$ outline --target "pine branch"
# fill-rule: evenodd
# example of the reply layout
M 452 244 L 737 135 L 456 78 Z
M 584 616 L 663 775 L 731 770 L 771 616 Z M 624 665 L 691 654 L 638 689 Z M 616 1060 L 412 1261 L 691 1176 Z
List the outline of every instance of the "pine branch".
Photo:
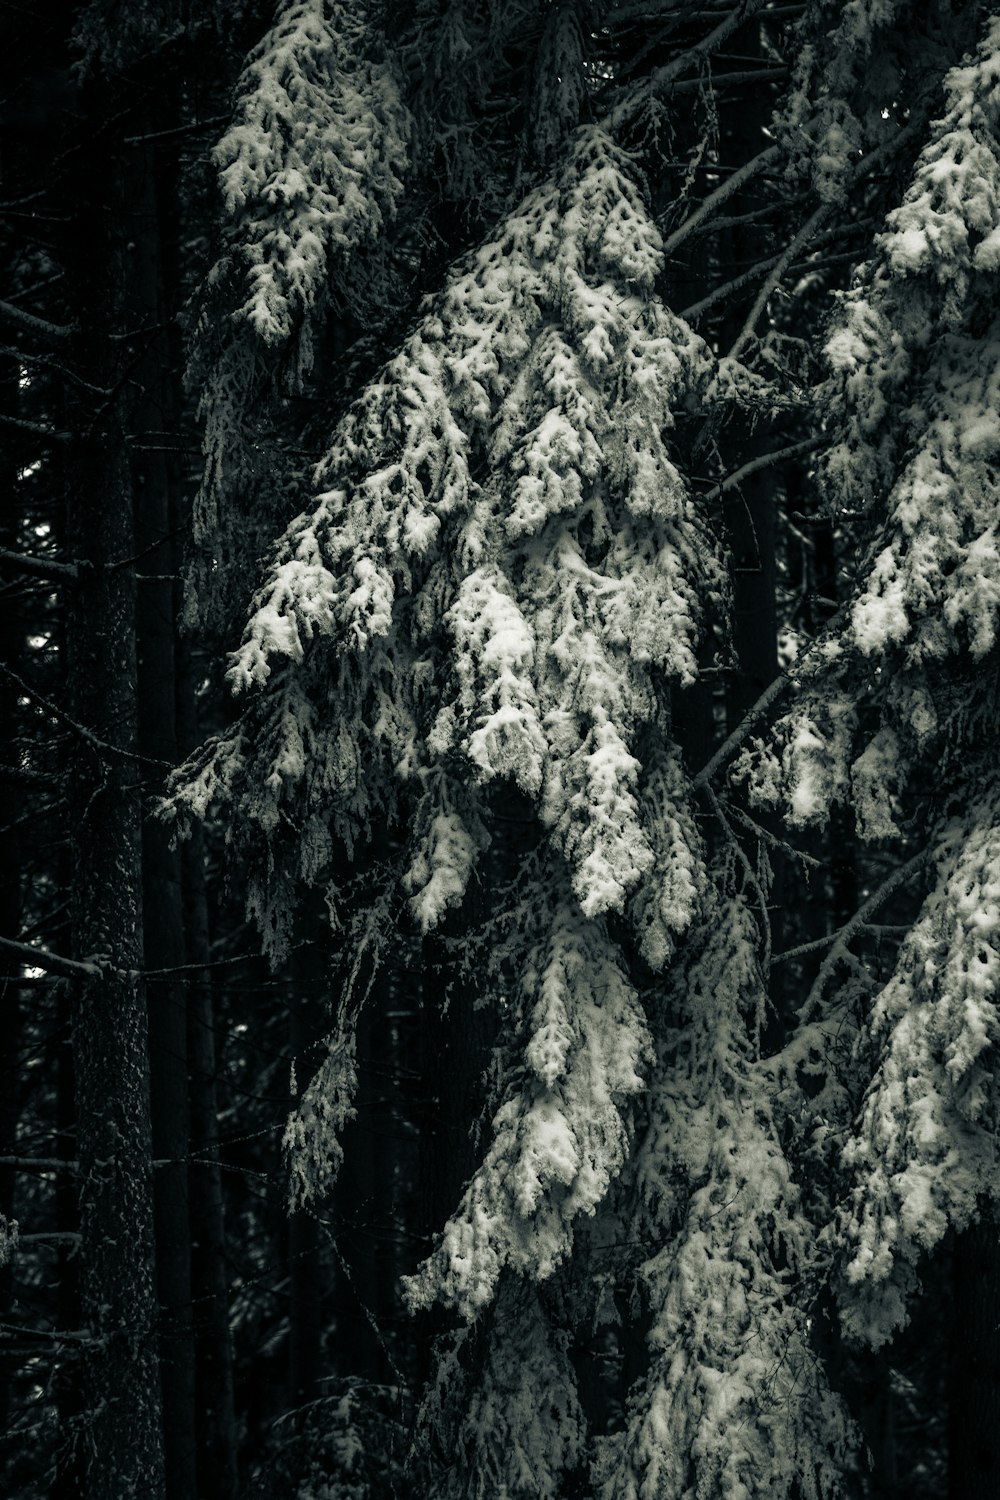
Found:
M 771 934 L 766 893 L 757 874 L 754 870 L 744 849 L 733 829 L 720 800 L 709 782 L 705 782 L 701 788 L 705 794 L 745 875 L 748 884 L 756 897 L 760 915 L 761 938 L 763 946 L 761 969 L 765 976 L 769 973 L 771 962 Z
M 699 301 L 681 310 L 678 316 L 688 322 L 694 321 L 713 306 L 725 301 L 774 267 L 782 257 L 777 255 L 763 258 L 731 280 L 718 287 Z
M 99 751 L 163 770 L 173 770 L 172 762 L 149 757 L 138 752 L 110 744 L 79 723 L 45 696 L 34 689 L 5 664 L 0 663 L 0 673 L 19 688 L 22 692 L 79 737 Z
M 17 1242 L 19 1247 L 31 1243 L 45 1243 L 78 1245 L 83 1241 L 79 1231 L 54 1231 L 42 1231 L 23 1234 L 19 1233 Z
M 170 139 L 216 129 L 221 126 L 230 124 L 232 115 L 228 113 L 207 119 L 148 133 L 123 137 L 123 145 L 133 146 Z
M 752 307 L 736 340 L 729 351 L 729 358 L 736 360 L 754 337 L 757 323 L 762 315 L 770 298 L 790 265 L 804 246 L 810 242 L 835 211 L 836 205 L 823 202 L 806 221 L 783 252 L 777 258 L 756 298 Z
M 0 783 L 28 786 L 44 787 L 48 788 L 60 785 L 60 778 L 23 767 L 0 763 Z
M 97 396 L 106 397 L 111 394 L 110 389 L 98 386 L 88 381 L 68 367 L 63 361 L 41 354 L 27 351 L 5 344 L 0 346 L 0 355 L 20 362 L 27 366 L 36 367 L 53 373 L 63 380 L 68 380 L 73 384 Z
M 793 680 L 788 674 L 780 674 L 773 680 L 747 712 L 745 716 L 693 780 L 691 784 L 694 789 L 700 789 L 708 784 L 719 770 L 743 743 L 759 722 L 780 699 L 792 684 Z
M 804 246 L 814 238 L 820 228 L 838 209 L 839 205 L 833 202 L 821 204 L 800 229 L 775 263 L 758 295 L 744 324 L 729 353 L 730 359 L 738 359 L 755 335 L 756 325 L 766 308 L 767 303 L 787 270 Z M 923 124 L 922 120 L 913 122 L 904 128 L 891 140 L 862 158 L 850 176 L 849 187 L 853 189 L 888 157 L 894 155 L 905 141 L 916 136 Z
M 701 497 L 703 501 L 712 502 L 739 485 L 742 481 L 754 473 L 766 468 L 780 465 L 789 459 L 813 450 L 820 446 L 821 438 L 808 438 L 750 460 L 735 470 Z

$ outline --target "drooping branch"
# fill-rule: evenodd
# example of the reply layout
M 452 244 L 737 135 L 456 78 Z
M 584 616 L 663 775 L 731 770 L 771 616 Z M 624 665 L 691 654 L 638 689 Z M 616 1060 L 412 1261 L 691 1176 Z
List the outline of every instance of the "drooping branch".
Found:
M 821 440 L 811 437 L 759 456 L 745 463 L 718 483 L 702 497 L 703 502 L 712 502 L 736 487 L 753 474 L 768 467 L 777 466 L 792 458 L 814 450 Z
M 49 1157 L 27 1157 L 16 1155 L 0 1156 L 0 1168 L 23 1172 L 51 1173 L 57 1172 L 74 1174 L 79 1168 L 74 1160 Z M 19 1240 L 23 1240 L 27 1236 L 19 1236 Z
M 770 710 L 792 685 L 793 680 L 788 674 L 781 674 L 774 679 L 755 702 L 745 716 L 692 781 L 692 788 L 699 789 L 708 785 L 722 766 L 731 758 Z

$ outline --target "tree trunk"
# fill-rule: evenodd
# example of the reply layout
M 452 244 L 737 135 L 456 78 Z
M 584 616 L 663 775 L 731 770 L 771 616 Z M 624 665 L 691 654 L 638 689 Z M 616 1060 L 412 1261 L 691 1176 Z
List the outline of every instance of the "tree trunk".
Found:
M 132 326 L 156 331 L 144 338 L 141 355 L 133 367 L 131 466 L 135 501 L 135 548 L 142 576 L 138 586 L 139 747 L 148 760 L 173 765 L 178 761 L 175 576 L 178 564 L 172 496 L 177 480 L 168 452 L 176 426 L 176 401 L 170 378 L 177 361 L 167 331 L 163 241 L 171 204 L 160 203 L 157 187 L 170 186 L 154 143 L 132 146 L 127 157 L 128 237 L 133 246 L 129 304 Z M 160 1353 L 167 1488 L 171 1497 L 195 1494 L 195 1377 L 192 1320 L 191 1249 L 188 1167 L 190 1116 L 187 1047 L 187 984 L 180 975 L 152 979 L 148 986 L 153 1153 L 159 1163 L 154 1180 L 157 1283 L 160 1312 Z M 143 823 L 143 898 L 146 965 L 152 970 L 176 969 L 186 963 L 181 858 L 168 830 L 149 816 Z M 151 131 L 161 122 L 155 117 L 139 116 Z M 163 775 L 153 774 L 153 786 L 158 789 Z
M 318 1397 L 317 1383 L 321 1373 L 322 1320 L 318 1227 L 313 1213 L 307 1209 L 291 1213 L 288 1228 L 289 1292 L 289 1406 L 295 1409 Z M 316 1044 L 329 983 L 322 949 L 318 942 L 297 948 L 291 958 L 290 1044 L 300 1091 L 307 1085 L 316 1065 Z M 322 933 L 322 915 L 316 914 L 310 933 Z
M 80 1348 L 86 1420 L 84 1492 L 89 1500 L 157 1500 L 164 1492 L 160 1391 L 156 1361 L 151 1152 L 147 1023 L 143 982 L 141 829 L 137 758 L 136 598 L 133 569 L 119 565 L 134 552 L 132 481 L 126 449 L 132 421 L 128 362 L 136 358 L 129 292 L 134 272 L 129 237 L 129 182 L 121 160 L 127 148 L 114 138 L 115 100 L 93 83 L 82 101 L 72 246 L 66 260 L 74 268 L 78 315 L 77 360 L 82 378 L 110 393 L 96 411 L 81 404 L 74 421 L 78 434 L 69 503 L 70 552 L 85 564 L 73 598 L 68 630 L 70 714 L 80 728 L 71 781 L 74 952 L 80 957 L 102 956 L 102 968 L 78 983 L 73 1031 L 78 1127 L 82 1316 L 88 1336 Z
M 992 1207 L 983 1203 L 979 1221 L 957 1238 L 953 1252 L 954 1304 L 951 1326 L 951 1384 L 949 1418 L 949 1500 L 994 1500 L 1000 1492 L 1000 1226 Z
M 208 969 L 191 976 L 188 1011 L 188 1055 L 190 1075 L 192 1161 L 189 1173 L 196 1401 L 197 1494 L 215 1500 L 233 1500 L 237 1490 L 237 1451 L 223 1193 L 218 1158 L 217 1077 L 212 986 Z M 197 826 L 182 851 L 186 910 L 187 947 L 191 961 L 208 963 L 209 946 L 203 832 Z M 181 721 L 191 696 L 182 694 Z M 184 673 L 183 686 L 191 688 Z

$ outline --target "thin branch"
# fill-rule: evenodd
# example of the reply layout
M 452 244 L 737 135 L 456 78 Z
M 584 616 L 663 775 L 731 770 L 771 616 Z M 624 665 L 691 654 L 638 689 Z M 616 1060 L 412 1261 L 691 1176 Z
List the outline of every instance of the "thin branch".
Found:
M 60 341 L 70 336 L 75 330 L 75 324 L 57 324 L 37 316 L 5 300 L 0 300 L 0 320 L 7 321 L 40 338 L 50 341 Z
M 780 257 L 776 255 L 761 259 L 734 278 L 715 289 L 697 302 L 681 310 L 679 317 L 686 321 L 693 321 L 712 307 L 727 299 L 767 273 L 769 269 L 775 266 Z
M 24 350 L 8 345 L 1 345 L 0 354 L 29 366 L 37 367 L 52 372 L 95 395 L 105 397 L 111 394 L 110 389 L 98 386 L 86 380 L 61 361 L 45 355 Z
M 735 819 L 753 835 L 788 858 L 796 861 L 810 868 L 822 869 L 822 861 L 791 844 L 766 828 L 741 809 L 736 807 L 730 807 L 730 815 Z
M 148 133 L 123 137 L 123 144 L 133 146 L 155 141 L 159 141 L 218 128 L 219 126 L 229 124 L 232 118 L 230 114 L 224 114 L 200 121 Z
M 82 1237 L 79 1231 L 41 1231 L 18 1235 L 17 1243 L 19 1246 L 33 1242 L 80 1245 Z
M 776 262 L 759 293 L 738 337 L 729 351 L 729 358 L 737 359 L 754 337 L 757 323 L 762 315 L 770 298 L 790 265 L 794 262 L 800 251 L 816 234 L 819 229 L 838 209 L 839 205 L 825 202 L 819 206 L 797 233 Z M 853 189 L 887 157 L 896 153 L 904 141 L 913 137 L 922 125 L 922 121 L 914 121 L 897 133 L 895 137 L 861 159 L 851 174 L 848 186 Z
M 32 1339 L 38 1339 L 55 1342 L 65 1341 L 96 1346 L 106 1342 L 86 1330 L 70 1330 L 50 1331 L 30 1328 L 6 1322 L 0 1322 L 0 1333 L 8 1335 L 17 1335 Z
M 775 262 L 758 294 L 741 330 L 729 353 L 731 359 L 736 360 L 754 337 L 756 326 L 769 300 L 788 268 L 803 247 L 812 240 L 818 231 L 834 213 L 836 205 L 824 202 L 814 211 Z
M 747 712 L 745 716 L 692 781 L 695 790 L 707 785 L 722 766 L 742 744 L 759 722 L 780 699 L 792 684 L 793 679 L 788 674 L 780 674 L 769 685 Z
M 737 486 L 752 474 L 766 468 L 779 465 L 789 459 L 813 450 L 820 446 L 822 439 L 812 437 L 752 459 L 730 474 L 700 498 L 704 501 L 713 501 Z
M 0 783 L 51 788 L 61 786 L 60 779 L 56 776 L 36 771 L 23 767 L 0 763 Z
M 879 886 L 835 936 L 834 944 L 820 968 L 802 1009 L 801 1020 L 807 1020 L 821 1000 L 823 991 L 838 962 L 854 957 L 847 952 L 848 945 L 867 924 L 869 919 L 885 902 L 892 893 L 907 882 L 922 869 L 930 856 L 925 849 L 893 871 Z
M 81 977 L 93 978 L 105 972 L 106 967 L 95 960 L 77 960 L 68 958 L 37 947 L 0 936 L 0 950 L 15 955 L 25 965 L 70 978 Z
M 27 555 L 14 550 L 0 547 L 0 565 L 7 565 L 14 571 L 57 582 L 77 582 L 81 565 Z
M 765 976 L 769 973 L 771 962 L 771 934 L 766 893 L 727 817 L 720 800 L 710 783 L 706 782 L 702 788 L 745 874 L 747 881 L 756 895 L 760 911 L 763 949 L 761 967 Z
M 56 1172 L 64 1172 L 77 1173 L 79 1164 L 73 1160 L 66 1160 L 59 1158 L 27 1157 L 12 1155 L 14 1156 L 0 1156 L 0 1168 L 5 1168 L 21 1171 L 35 1171 L 43 1173 Z
M 0 663 L 0 673 L 13 683 L 28 697 L 65 725 L 80 738 L 102 752 L 163 770 L 173 770 L 172 762 L 146 756 L 138 752 L 110 744 L 79 723 L 42 694 L 28 685 L 24 680 L 4 663 Z
M 719 49 L 726 40 L 764 7 L 766 0 L 746 0 L 739 4 L 711 31 L 699 42 L 676 57 L 663 67 L 655 70 L 650 77 L 634 89 L 599 122 L 600 127 L 612 135 L 629 123 L 642 109 L 650 98 L 668 91 L 693 64 Z
M 72 433 L 51 428 L 44 424 L 0 413 L 0 423 L 28 432 L 54 442 L 68 442 L 72 440 Z
M 725 183 L 723 183 L 704 199 L 698 209 L 665 240 L 664 251 L 668 256 L 675 249 L 720 205 L 779 158 L 782 151 L 778 145 L 773 145 L 735 171 Z

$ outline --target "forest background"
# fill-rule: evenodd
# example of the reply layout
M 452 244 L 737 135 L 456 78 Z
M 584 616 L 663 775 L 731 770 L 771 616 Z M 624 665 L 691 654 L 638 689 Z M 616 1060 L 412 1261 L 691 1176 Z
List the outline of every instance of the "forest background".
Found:
M 1000 1256 L 996 1229 L 1000 946 L 1000 795 L 996 762 L 1000 567 L 1000 7 L 975 0 L 693 3 L 580 0 L 232 0 L 4 0 L 2 23 L 0 679 L 0 1493 L 10 1497 L 571 1500 L 990 1499 L 1000 1492 Z

